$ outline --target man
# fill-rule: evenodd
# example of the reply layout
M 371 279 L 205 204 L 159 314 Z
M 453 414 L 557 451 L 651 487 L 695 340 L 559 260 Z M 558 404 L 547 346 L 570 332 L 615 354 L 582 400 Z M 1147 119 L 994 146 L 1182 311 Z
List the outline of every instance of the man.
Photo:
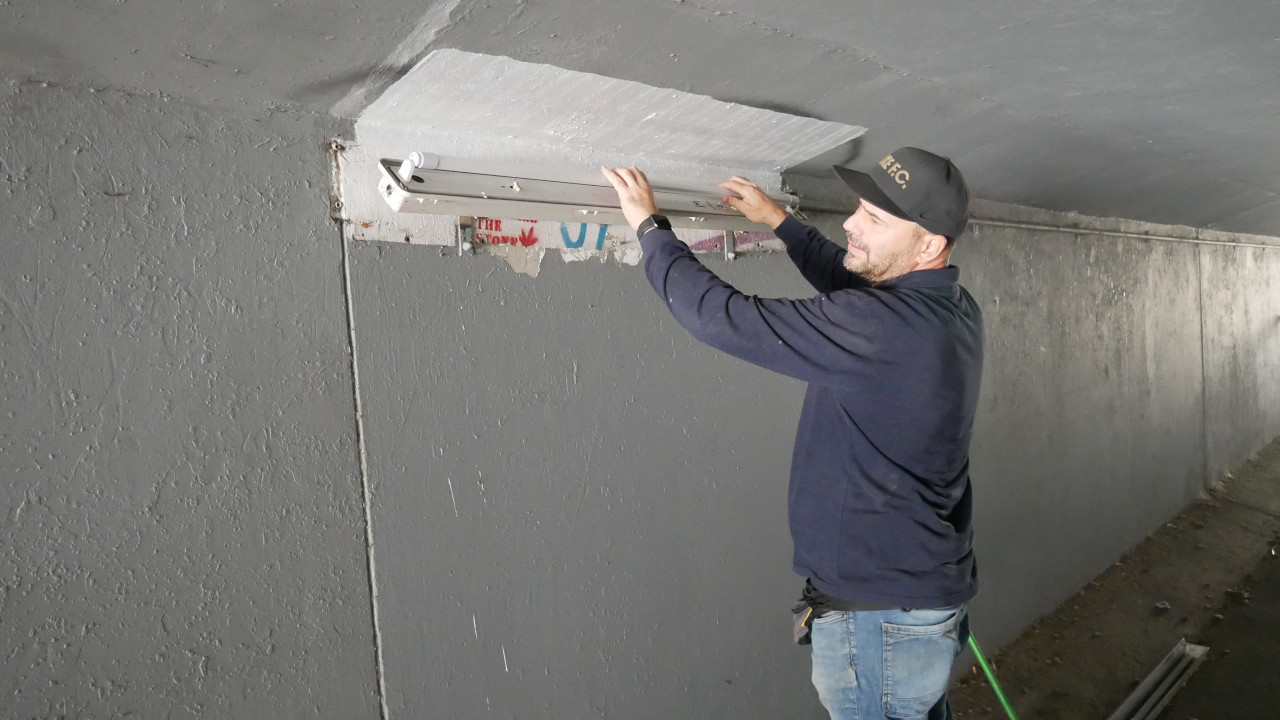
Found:
M 979 390 L 983 348 L 983 320 L 974 299 L 958 283 L 958 269 L 948 264 L 951 249 L 967 223 L 968 193 L 963 177 L 948 159 L 914 148 L 901 148 L 864 173 L 837 166 L 836 172 L 860 197 L 859 209 L 844 222 L 848 248 L 843 250 L 780 209 L 752 182 L 738 176 L 719 185 L 734 195 L 724 200 L 752 220 L 774 228 L 796 266 L 820 294 L 805 300 L 761 299 L 741 294 L 703 266 L 660 217 L 646 176 L 635 168 L 601 169 L 618 193 L 626 219 L 639 232 L 648 279 L 678 321 L 698 339 L 729 354 L 809 383 L 794 447 L 789 495 L 789 517 L 794 546 L 794 570 L 807 579 L 797 615 L 797 642 L 812 641 L 813 682 L 832 719 L 858 718 L 951 718 L 946 691 L 953 662 L 967 638 L 967 603 L 978 591 L 972 545 L 968 450 Z

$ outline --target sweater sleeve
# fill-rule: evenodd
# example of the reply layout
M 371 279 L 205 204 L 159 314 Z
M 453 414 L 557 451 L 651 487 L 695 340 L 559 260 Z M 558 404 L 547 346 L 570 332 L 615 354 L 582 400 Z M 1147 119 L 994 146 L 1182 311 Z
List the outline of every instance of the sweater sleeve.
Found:
M 751 363 L 805 381 L 838 386 L 851 380 L 858 358 L 872 356 L 876 344 L 873 337 L 879 324 L 873 317 L 857 322 L 848 322 L 857 313 L 858 298 L 845 296 L 839 306 L 826 294 L 803 300 L 767 299 L 744 295 L 701 264 L 689 248 L 669 231 L 653 229 L 642 238 L 646 277 L 679 323 L 699 341 Z
M 773 232 L 785 243 L 788 254 L 804 278 L 820 292 L 825 293 L 856 287 L 866 287 L 871 284 L 860 276 L 847 270 L 842 263 L 847 252 L 826 238 L 815 228 L 805 225 L 789 213 L 786 218 Z

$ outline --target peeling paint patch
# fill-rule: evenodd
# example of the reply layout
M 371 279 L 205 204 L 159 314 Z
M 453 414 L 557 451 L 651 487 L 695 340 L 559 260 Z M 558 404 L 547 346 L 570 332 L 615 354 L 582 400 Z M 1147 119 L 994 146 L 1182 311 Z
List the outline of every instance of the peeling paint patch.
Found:
M 545 248 L 505 245 L 487 246 L 486 252 L 501 259 L 517 273 L 526 275 L 532 278 L 536 278 L 540 270 L 541 262 L 546 253 Z
M 548 251 L 558 251 L 565 262 L 573 262 L 595 259 L 603 262 L 611 258 L 620 264 L 637 265 L 642 257 L 641 247 L 632 229 L 627 226 L 488 218 L 474 218 L 476 250 L 501 257 L 517 272 L 536 278 L 540 261 Z M 725 233 L 718 230 L 678 229 L 673 232 L 696 253 L 721 253 L 725 251 Z M 730 251 L 735 254 L 765 253 L 785 251 L 784 243 L 771 233 L 737 233 Z

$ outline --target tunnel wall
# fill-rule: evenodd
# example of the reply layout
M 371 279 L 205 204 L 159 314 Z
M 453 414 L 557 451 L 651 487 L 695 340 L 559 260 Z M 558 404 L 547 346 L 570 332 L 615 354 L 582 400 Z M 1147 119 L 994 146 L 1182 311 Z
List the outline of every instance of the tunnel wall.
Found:
M 457 255 L 453 249 L 344 239 L 328 215 L 330 120 L 303 113 L 211 111 L 169 98 L 10 82 L 0 94 L 0 219 L 8 229 L 0 278 L 0 373 L 3 377 L 0 591 L 0 716 L 378 717 L 381 680 L 389 717 L 820 716 L 803 650 L 790 644 L 788 610 L 801 585 L 790 569 L 785 481 L 803 386 L 697 345 L 675 324 L 634 266 L 546 258 L 537 279 L 516 274 L 490 255 Z M 1153 231 L 1152 227 L 983 204 L 980 213 L 1016 224 L 975 224 L 953 258 L 987 318 L 987 367 L 972 460 L 981 591 L 973 607 L 975 630 L 997 647 L 1053 607 L 1280 431 L 1280 251 L 1196 235 L 1160 241 L 1091 231 Z M 783 255 L 706 262 L 750 294 L 800 297 L 808 292 Z

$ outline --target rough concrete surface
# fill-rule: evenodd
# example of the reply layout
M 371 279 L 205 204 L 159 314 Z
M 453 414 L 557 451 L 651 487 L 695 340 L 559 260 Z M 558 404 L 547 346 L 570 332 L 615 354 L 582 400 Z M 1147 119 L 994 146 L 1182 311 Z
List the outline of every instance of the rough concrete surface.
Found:
M 0 477 L 0 718 L 204 718 L 377 717 L 375 666 L 341 270 L 341 245 L 326 210 L 325 122 L 310 115 L 216 113 L 167 99 L 31 83 L 0 84 L 0 225 L 5 227 L 0 275 Z
M 1179 514 L 991 658 L 1000 683 L 1019 718 L 1042 720 L 1095 720 L 1108 717 L 1181 639 L 1210 646 L 1210 656 L 1161 716 L 1167 720 L 1273 717 L 1275 704 L 1274 668 L 1280 661 L 1280 629 L 1274 616 L 1280 609 L 1280 560 L 1273 554 L 1280 541 L 1280 515 L 1273 511 L 1280 494 L 1280 437 L 1185 511 Z M 973 667 L 951 697 L 958 718 L 966 720 L 1001 720 L 1006 717 L 987 681 Z
M 1280 109 L 1276 61 L 1280 53 L 1280 16 L 1267 4 L 1171 4 L 1165 0 L 1145 0 L 1104 14 L 1081 2 L 1023 3 L 989 0 L 960 8 L 928 9 L 885 0 L 850 4 L 830 1 L 778 3 L 765 0 L 603 3 L 586 0 L 558 0 L 544 3 L 476 3 L 458 8 L 458 21 L 438 39 L 438 45 L 557 65 L 871 128 L 858 147 L 858 161 L 868 165 L 904 143 L 932 148 L 956 158 L 978 196 L 1044 208 L 1271 234 L 1278 225 L 1276 160 L 1260 149 L 1276 147 L 1272 118 Z
M 1242 457 L 1247 456 L 1280 431 L 1280 249 L 1203 247 L 1200 254 L 1204 339 L 1205 408 L 1207 477 L 1215 477 L 1227 471 Z
M 801 585 L 791 572 L 785 508 L 788 462 L 803 386 L 699 346 L 671 319 L 636 267 L 547 258 L 536 281 L 514 273 L 494 256 L 440 257 L 454 250 L 363 242 L 353 247 L 354 303 L 377 554 L 378 588 L 390 717 L 499 717 L 610 718 L 815 716 L 821 712 L 807 682 L 807 654 L 789 642 L 789 608 Z M 784 294 L 803 292 L 802 282 L 775 257 L 763 262 L 710 260 L 745 287 Z
M 458 257 L 452 248 L 356 243 L 352 245 L 357 348 L 362 380 L 388 696 L 392 717 L 429 706 L 457 716 L 534 707 L 539 714 L 563 717 L 806 713 L 821 716 L 805 678 L 805 657 L 787 645 L 776 624 L 796 589 L 788 570 L 783 491 L 799 390 L 794 383 L 700 348 L 671 322 L 635 268 L 549 259 L 536 281 L 514 275 L 492 257 Z M 973 608 L 975 632 L 993 649 L 1003 645 L 1197 497 L 1206 485 L 1199 247 L 1193 244 L 1058 231 L 981 227 L 957 249 L 963 280 L 987 311 L 988 372 L 973 456 L 981 593 Z M 728 263 L 707 257 L 749 293 L 806 295 L 785 256 L 769 256 Z M 1256 431 L 1257 416 L 1246 414 L 1216 432 Z M 1243 295 L 1230 302 L 1258 307 L 1271 299 Z
M 955 259 L 983 310 L 987 325 L 987 352 L 983 391 L 972 453 L 976 544 L 981 590 L 973 609 L 974 624 L 990 643 L 1002 645 L 1195 498 L 1203 488 L 1204 442 L 1200 360 L 1199 293 L 1170 291 L 1171 287 L 1196 287 L 1196 247 L 1191 245 L 979 226 L 973 239 L 964 238 Z
M 636 268 L 549 260 L 537 280 L 515 275 L 494 257 L 454 257 L 450 248 L 342 242 L 327 215 L 329 120 L 288 106 L 197 105 L 170 97 L 18 80 L 0 87 L 0 220 L 8 230 L 0 276 L 0 470 L 0 589 L 0 717 L 377 717 L 381 677 L 391 717 L 820 716 L 803 651 L 789 644 L 787 609 L 796 593 L 785 523 L 785 483 L 801 386 L 700 347 L 673 323 Z M 962 279 L 988 312 L 989 363 L 973 460 L 980 574 L 973 628 L 989 646 L 1000 647 L 1197 497 L 1217 466 L 1232 466 L 1276 433 L 1274 323 L 1279 252 L 1020 228 L 980 229 L 960 244 Z M 808 294 L 783 256 L 711 261 L 750 293 Z M 827 50 L 809 48 L 769 71 L 791 76 Z M 934 93 L 894 72 L 891 83 L 921 107 Z M 683 38 L 727 42 L 688 22 L 690 9 L 677 10 Z M 354 333 L 348 329 L 342 253 L 350 252 Z M 540 24 L 548 7 L 532 3 L 511 22 Z M 644 36 L 618 29 L 596 39 L 637 44 Z M 677 79 L 693 88 L 714 57 Z M 358 438 L 368 448 L 368 478 L 362 478 Z M 661 67 L 643 67 L 638 80 L 664 77 Z

